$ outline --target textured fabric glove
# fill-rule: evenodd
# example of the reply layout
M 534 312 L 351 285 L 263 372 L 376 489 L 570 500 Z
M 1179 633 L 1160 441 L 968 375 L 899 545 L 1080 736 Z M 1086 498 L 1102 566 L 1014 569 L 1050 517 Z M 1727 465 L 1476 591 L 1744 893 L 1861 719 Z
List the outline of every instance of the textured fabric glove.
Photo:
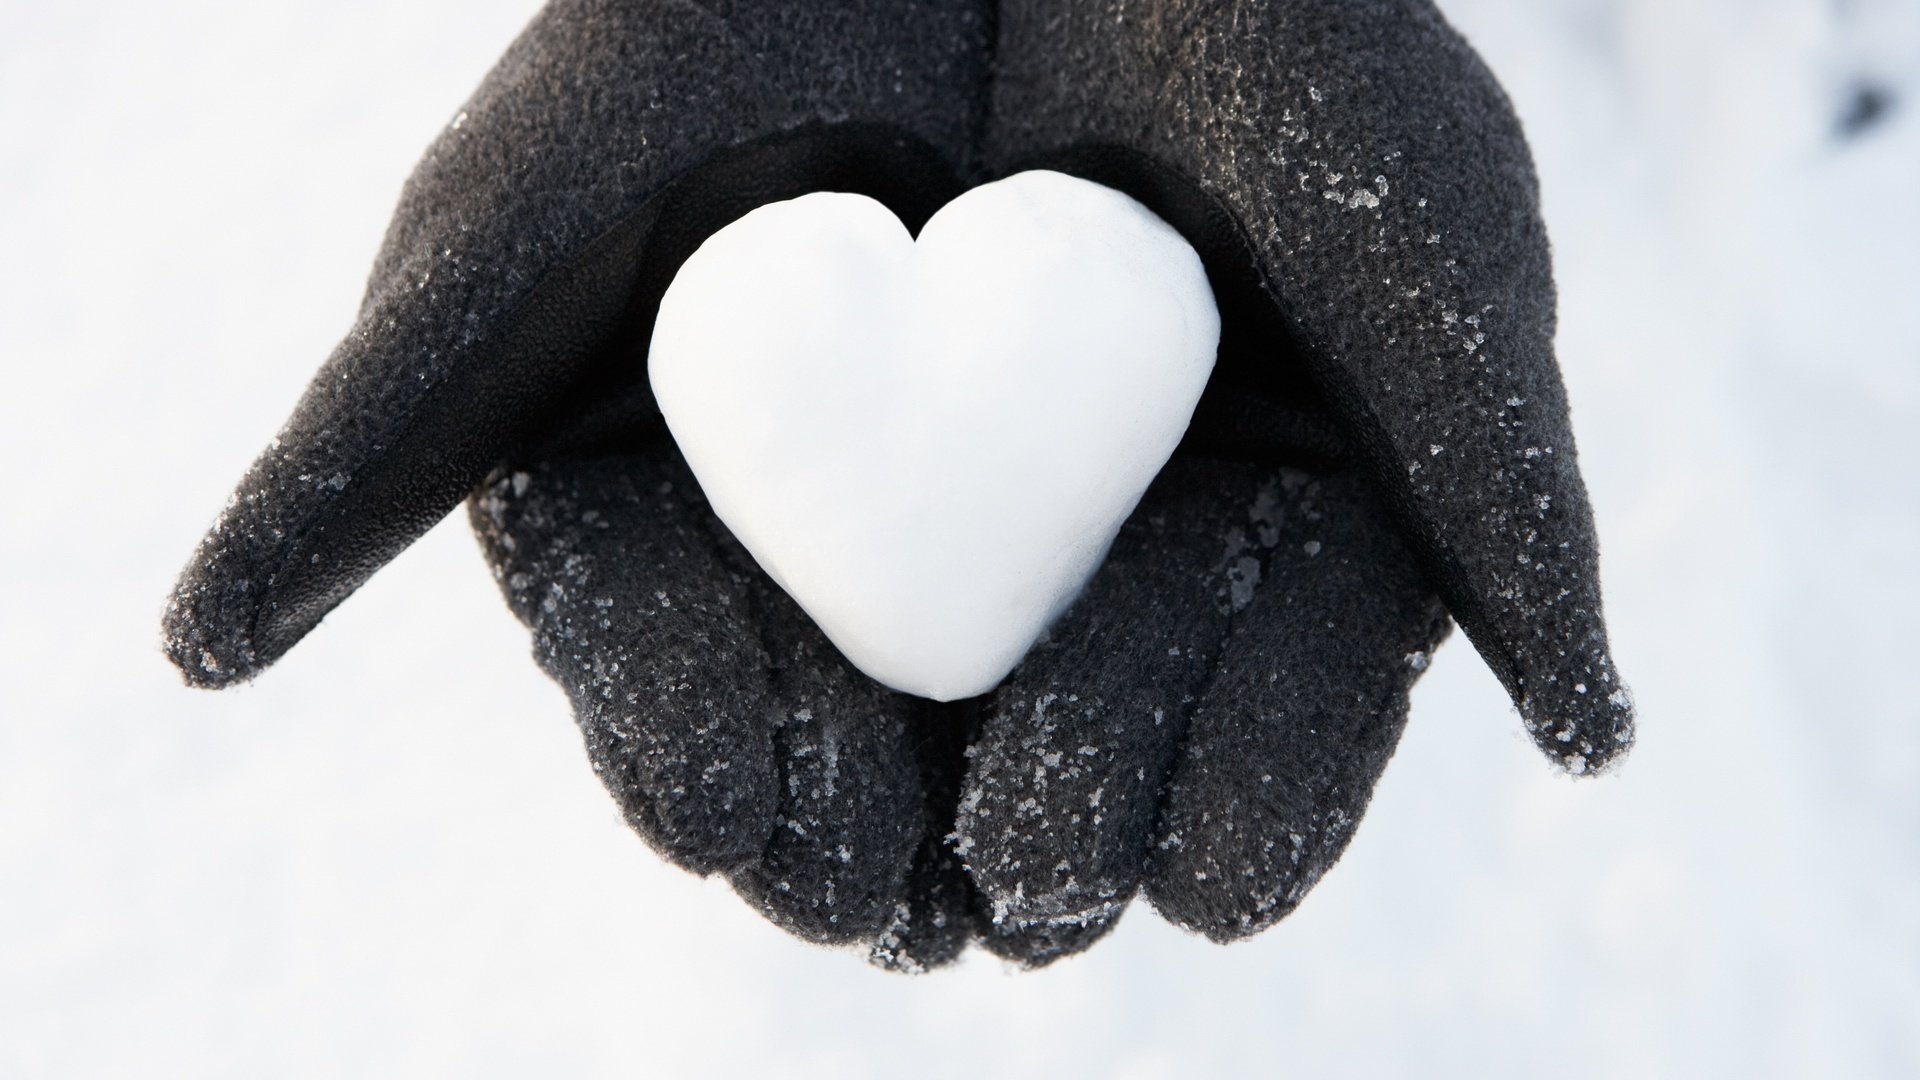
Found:
M 1573 774 L 1601 770 L 1632 743 L 1632 704 L 1609 659 L 1600 601 L 1595 538 L 1554 353 L 1555 297 L 1530 156 L 1511 108 L 1492 76 L 1426 0 L 1162 0 L 1008 0 L 1001 4 L 985 158 L 990 171 L 1054 167 L 1130 192 L 1181 230 L 1205 257 L 1224 319 L 1220 363 L 1188 442 L 1261 469 L 1188 461 L 1141 510 L 1090 590 L 1000 690 L 974 748 L 955 835 L 989 913 L 985 942 L 1055 936 L 1066 950 L 1095 938 L 1140 886 L 1165 917 L 1223 941 L 1258 931 L 1288 912 L 1343 850 L 1405 722 L 1408 691 L 1447 627 L 1435 593 L 1507 687 L 1539 748 Z
M 1341 851 L 1404 724 L 1407 691 L 1453 614 L 1506 684 L 1540 745 L 1574 772 L 1598 769 L 1631 742 L 1631 710 L 1606 658 L 1592 532 L 1552 349 L 1553 292 L 1526 149 L 1504 98 L 1474 57 L 1425 2 L 740 4 L 557 0 L 535 19 L 409 180 L 358 321 L 200 547 L 168 605 L 166 647 L 191 683 L 216 687 L 253 676 L 463 497 L 511 607 L 533 630 L 537 660 L 569 691 L 593 764 L 638 832 L 682 866 L 724 874 L 774 921 L 814 941 L 869 941 L 878 961 L 911 970 L 952 958 L 974 933 L 1000 954 L 1037 964 L 1091 943 L 1141 887 L 1168 918 L 1226 939 L 1282 916 Z M 676 267 L 709 234 L 754 206 L 818 189 L 869 193 L 915 227 L 967 185 L 1023 167 L 1056 167 L 1130 192 L 1179 228 L 1205 257 L 1224 319 L 1220 363 L 1185 444 L 1143 500 L 1085 594 L 995 695 L 943 706 L 888 691 L 855 672 L 717 524 L 661 424 L 643 370 L 653 310 Z
M 558 0 L 541 12 L 431 148 L 406 186 L 358 320 L 271 447 L 256 463 L 184 574 L 166 616 L 167 650 L 192 683 L 214 687 L 250 677 L 280 656 L 373 572 L 477 489 L 473 517 L 513 608 L 534 630 L 537 658 L 572 698 L 593 763 L 635 828 L 669 858 L 699 872 L 724 872 L 779 923 L 815 941 L 885 940 L 885 955 L 904 965 L 950 956 L 964 942 L 958 921 L 909 932 L 908 881 L 916 854 L 952 827 L 929 816 L 919 774 L 920 703 L 856 678 L 820 635 L 717 531 L 663 430 L 646 384 L 645 357 L 653 311 L 679 263 L 710 233 L 759 204 L 824 189 L 872 194 L 915 227 L 963 188 L 957 170 L 976 168 L 991 25 L 985 4 L 953 0 L 687 4 L 657 0 Z

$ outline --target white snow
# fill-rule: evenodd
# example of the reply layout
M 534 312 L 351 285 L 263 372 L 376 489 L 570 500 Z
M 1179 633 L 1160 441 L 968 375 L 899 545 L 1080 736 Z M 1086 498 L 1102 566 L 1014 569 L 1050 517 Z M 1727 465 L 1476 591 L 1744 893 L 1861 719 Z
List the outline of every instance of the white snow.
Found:
M 718 516 L 860 670 L 897 689 L 948 702 L 995 687 L 1097 569 L 1119 528 L 1180 441 L 1212 368 L 1220 321 L 1201 259 L 1181 235 L 1128 195 L 1057 172 L 1029 171 L 972 189 L 937 211 L 916 240 L 884 205 L 861 194 L 817 193 L 761 207 L 716 232 L 683 265 L 661 301 L 648 360 L 651 383 L 669 426 Z
M 1911 660 L 1920 510 L 1910 466 L 1920 393 L 1920 5 L 1877 0 L 1454 0 L 1444 6 L 1511 91 L 1537 153 L 1561 287 L 1561 350 L 1602 535 L 1611 627 L 1644 720 L 1640 744 L 1617 777 L 1581 782 L 1545 769 L 1493 681 L 1458 636 L 1432 659 L 1405 739 L 1347 855 L 1282 926 L 1248 944 L 1216 949 L 1134 910 L 1106 943 L 1053 971 L 1014 977 L 986 958 L 913 982 L 786 939 L 716 884 L 665 868 L 628 832 L 587 767 L 563 697 L 538 671 L 458 520 L 430 533 L 253 688 L 217 696 L 185 691 L 158 654 L 156 621 L 171 576 L 349 320 L 401 179 L 536 4 L 531 0 L 185 0 L 0 5 L 0 457 L 7 481 L 0 554 L 0 1077 L 632 1076 L 1197 1076 L 1906 1077 L 1920 1071 L 1920 716 Z M 1863 77 L 1893 92 L 1892 110 L 1850 142 L 1834 133 Z

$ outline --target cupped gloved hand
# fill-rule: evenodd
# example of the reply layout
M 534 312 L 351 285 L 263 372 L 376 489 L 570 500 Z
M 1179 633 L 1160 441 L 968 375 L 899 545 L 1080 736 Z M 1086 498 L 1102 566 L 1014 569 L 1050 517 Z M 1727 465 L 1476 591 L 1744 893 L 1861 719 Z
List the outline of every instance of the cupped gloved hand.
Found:
M 951 801 L 958 747 L 928 743 L 924 704 L 855 677 L 807 620 L 716 530 L 662 426 L 647 386 L 645 356 L 653 311 L 679 263 L 709 234 L 757 205 L 818 190 L 855 191 L 878 198 L 914 228 L 959 191 L 977 151 L 991 41 L 990 5 L 972 0 L 680 3 L 652 0 L 556 0 L 540 13 L 428 152 L 405 188 L 358 320 L 206 538 L 179 582 L 165 618 L 166 649 L 191 683 L 215 687 L 250 678 L 279 657 L 384 563 L 466 498 L 511 605 L 533 629 L 538 660 L 570 694 L 594 765 L 634 827 L 666 856 L 698 872 L 723 872 L 776 922 L 814 941 L 872 940 L 884 960 L 908 967 L 944 960 L 966 940 L 947 896 L 965 894 L 956 866 L 931 860 L 951 822 L 928 807 Z
M 217 687 L 252 677 L 463 497 L 511 607 L 533 630 L 536 657 L 569 693 L 594 766 L 637 831 L 682 866 L 722 874 L 775 921 L 812 941 L 869 942 L 878 961 L 909 970 L 949 960 L 976 934 L 999 954 L 1037 964 L 1090 944 L 1141 888 L 1167 917 L 1221 939 L 1252 932 L 1284 914 L 1343 849 L 1405 721 L 1407 691 L 1453 614 L 1502 678 L 1542 747 L 1574 772 L 1599 769 L 1631 742 L 1631 710 L 1607 659 L 1590 522 L 1552 348 L 1553 292 L 1526 149 L 1499 89 L 1425 1 L 1218 3 L 975 2 L 678 5 L 637 0 L 554 0 L 510 50 L 409 181 L 358 321 L 237 493 L 183 575 L 166 615 L 166 648 L 193 684 Z M 885 690 L 856 672 L 720 527 L 659 420 L 643 363 L 655 306 L 677 267 L 708 234 L 757 205 L 821 189 L 872 194 L 914 228 L 968 184 L 1031 166 L 1054 168 L 1126 190 L 1179 229 L 1204 257 L 1223 317 L 1220 360 L 1185 443 L 1147 493 L 1084 594 L 995 694 L 945 706 Z
M 1594 532 L 1553 349 L 1555 297 L 1530 156 L 1500 87 L 1427 0 L 1280 0 L 1258 5 L 1172 0 L 1145 8 L 1119 0 L 1007 0 L 1001 4 L 986 157 L 990 170 L 1053 167 L 1129 192 L 1182 231 L 1206 260 L 1224 322 L 1217 372 L 1187 440 L 1083 597 L 997 693 L 972 752 L 955 834 L 987 914 L 980 932 L 988 946 L 1030 964 L 1085 947 L 1141 888 L 1164 917 L 1223 941 L 1254 933 L 1288 913 L 1344 849 L 1405 723 L 1409 690 L 1454 616 L 1509 691 L 1538 746 L 1570 773 L 1598 772 L 1632 744 L 1632 703 L 1612 668 L 1601 613 Z

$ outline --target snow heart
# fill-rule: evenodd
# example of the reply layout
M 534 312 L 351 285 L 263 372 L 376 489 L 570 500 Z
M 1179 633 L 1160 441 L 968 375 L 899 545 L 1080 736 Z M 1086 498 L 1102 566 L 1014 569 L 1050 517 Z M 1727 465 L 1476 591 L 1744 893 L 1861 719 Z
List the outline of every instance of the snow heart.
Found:
M 649 359 L 651 384 L 668 425 L 720 519 L 858 668 L 895 689 L 947 701 L 992 689 L 1087 583 L 1128 515 L 1181 439 L 1213 366 L 1221 323 L 1201 260 L 1180 234 L 1135 200 L 1093 182 L 1037 170 L 972 189 L 934 214 L 915 240 L 892 212 L 866 196 L 823 192 L 761 207 L 715 233 L 682 266 L 660 303 Z

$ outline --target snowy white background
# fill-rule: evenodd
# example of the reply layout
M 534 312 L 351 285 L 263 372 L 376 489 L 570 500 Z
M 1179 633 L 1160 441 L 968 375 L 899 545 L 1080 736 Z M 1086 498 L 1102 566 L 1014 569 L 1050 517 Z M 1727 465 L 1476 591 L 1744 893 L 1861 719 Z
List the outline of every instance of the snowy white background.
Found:
M 346 325 L 403 175 L 536 6 L 536 0 L 0 1 L 0 1076 L 1008 1076 L 1013 1075 L 1912 1076 L 1920 1073 L 1920 726 L 1912 627 L 1920 607 L 1920 489 L 1912 464 L 1920 414 L 1920 5 L 1910 0 L 1454 0 L 1442 5 L 1505 81 L 1539 157 L 1563 298 L 1561 350 L 1600 526 L 1617 656 L 1643 707 L 1643 742 L 1616 778 L 1580 783 L 1548 772 L 1479 659 L 1456 637 L 1417 691 L 1412 725 L 1349 854 L 1291 919 L 1252 943 L 1221 949 L 1168 928 L 1142 907 L 1090 955 L 1029 976 L 978 955 L 949 973 L 910 982 L 784 938 L 714 883 L 664 867 L 622 825 L 586 764 L 561 694 L 536 671 L 462 524 L 450 521 L 400 558 L 255 687 L 216 696 L 184 690 L 155 647 L 161 599 L 199 533 Z M 1859 79 L 1892 92 L 1892 111 L 1852 141 L 1834 134 Z

